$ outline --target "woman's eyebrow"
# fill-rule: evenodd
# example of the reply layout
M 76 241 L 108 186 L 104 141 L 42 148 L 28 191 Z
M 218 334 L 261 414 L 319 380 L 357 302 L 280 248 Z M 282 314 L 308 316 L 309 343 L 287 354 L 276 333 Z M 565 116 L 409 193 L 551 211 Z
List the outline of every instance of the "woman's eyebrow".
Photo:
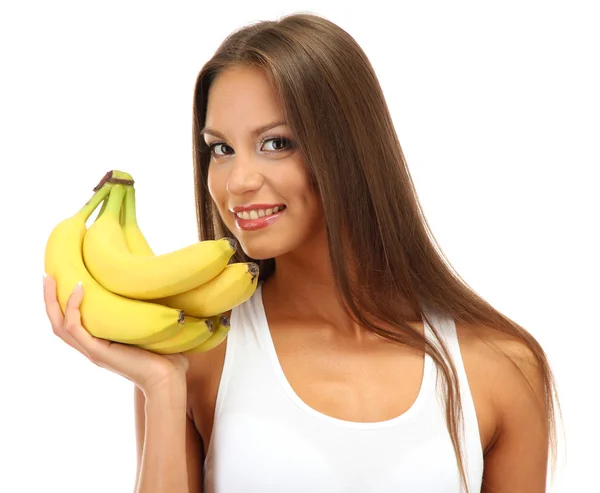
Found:
M 256 128 L 251 133 L 252 136 L 255 137 L 267 130 L 283 125 L 287 125 L 287 122 L 283 121 L 275 121 L 270 123 L 269 123 Z M 209 134 L 221 138 L 225 139 L 224 135 L 220 132 L 216 130 L 212 129 L 206 126 L 201 130 L 200 135 Z

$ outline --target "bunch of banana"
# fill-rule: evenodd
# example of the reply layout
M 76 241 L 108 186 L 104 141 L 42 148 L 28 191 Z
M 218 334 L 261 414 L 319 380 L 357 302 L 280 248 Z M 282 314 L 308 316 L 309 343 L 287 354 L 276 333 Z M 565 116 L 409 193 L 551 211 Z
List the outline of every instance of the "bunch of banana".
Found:
M 137 224 L 134 179 L 125 172 L 114 170 L 108 172 L 94 189 L 94 194 L 86 204 L 73 215 L 60 222 L 51 232 L 45 248 L 45 271 L 56 279 L 58 300 L 64 314 L 67 300 L 76 283 L 82 281 L 85 293 L 80 309 L 83 326 L 94 336 L 116 342 L 133 345 L 161 354 L 183 353 L 187 354 L 208 351 L 224 341 L 230 329 L 229 319 L 223 314 L 249 299 L 257 288 L 258 266 L 253 263 L 229 263 L 238 244 L 230 238 L 201 241 L 169 253 L 155 255 Z M 89 228 L 86 223 L 101 203 L 100 211 Z

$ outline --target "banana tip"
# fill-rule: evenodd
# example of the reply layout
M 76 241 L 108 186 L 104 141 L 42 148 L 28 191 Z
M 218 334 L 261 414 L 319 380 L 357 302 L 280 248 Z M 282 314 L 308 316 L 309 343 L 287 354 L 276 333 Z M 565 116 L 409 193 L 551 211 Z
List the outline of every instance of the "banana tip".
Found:
M 235 238 L 228 237 L 226 238 L 229 243 L 230 246 L 234 252 L 237 251 L 238 246 L 238 242 L 237 241 Z
M 258 264 L 251 262 L 249 263 L 248 264 L 248 271 L 253 277 L 254 278 L 259 275 L 260 270 Z

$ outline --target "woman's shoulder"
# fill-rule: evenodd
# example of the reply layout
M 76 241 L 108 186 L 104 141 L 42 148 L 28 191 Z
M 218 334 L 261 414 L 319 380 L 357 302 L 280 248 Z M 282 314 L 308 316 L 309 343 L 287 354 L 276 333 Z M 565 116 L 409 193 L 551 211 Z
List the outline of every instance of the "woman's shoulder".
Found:
M 545 393 L 543 372 L 531 347 L 521 338 L 493 328 L 457 323 L 456 327 L 461 354 L 470 389 L 479 418 L 487 422 L 489 442 L 488 447 L 494 444 L 491 435 L 496 435 L 518 410 L 517 402 L 524 403 L 522 410 L 531 409 L 532 399 L 543 402 Z
M 535 373 L 538 364 L 535 352 L 526 341 L 519 337 L 491 327 L 460 323 L 456 323 L 457 334 L 462 356 L 471 360 L 476 365 L 478 370 L 490 372 L 499 377 L 507 377 L 520 370 L 528 374 Z

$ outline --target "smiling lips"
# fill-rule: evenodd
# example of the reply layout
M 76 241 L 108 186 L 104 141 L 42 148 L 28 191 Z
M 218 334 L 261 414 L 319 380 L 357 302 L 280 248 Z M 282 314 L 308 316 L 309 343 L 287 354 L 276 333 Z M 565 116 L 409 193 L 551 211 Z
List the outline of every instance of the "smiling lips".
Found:
M 255 208 L 238 211 L 234 210 L 237 217 L 248 220 L 251 219 L 256 219 L 274 214 L 275 214 L 281 210 L 285 209 L 285 205 L 279 205 L 274 207 L 262 208 Z
M 271 204 L 255 204 L 255 205 L 244 207 L 235 207 L 233 210 L 238 228 L 247 231 L 261 229 L 273 223 L 285 211 L 286 207 L 284 204 L 273 205 Z

